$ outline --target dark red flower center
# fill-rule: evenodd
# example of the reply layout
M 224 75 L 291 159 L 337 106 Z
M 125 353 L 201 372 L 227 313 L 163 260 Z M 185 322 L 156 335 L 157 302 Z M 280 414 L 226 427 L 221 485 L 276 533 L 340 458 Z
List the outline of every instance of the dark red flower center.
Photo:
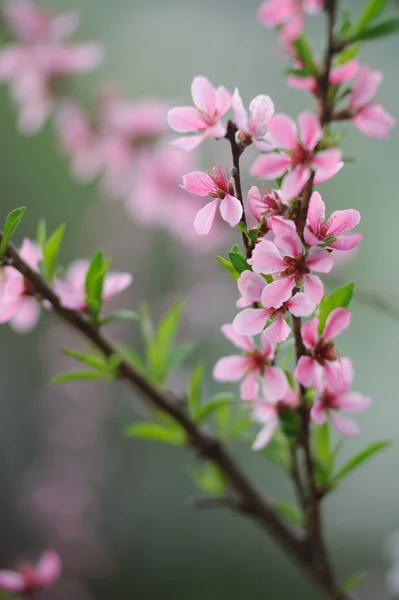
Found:
M 311 162 L 312 156 L 312 152 L 308 150 L 301 144 L 297 143 L 296 147 L 288 152 L 288 154 L 290 157 L 294 168 L 301 165 L 304 166 L 308 166 Z
M 325 341 L 322 337 L 318 342 L 314 348 L 312 353 L 314 358 L 320 365 L 325 366 L 327 362 L 331 362 L 338 361 L 339 357 L 335 350 L 334 342 L 330 341 Z
M 326 388 L 320 400 L 325 410 L 339 408 L 337 404 L 337 397 L 333 394 L 327 389 Z
M 247 356 L 250 360 L 250 365 L 249 369 L 252 373 L 252 371 L 259 371 L 262 375 L 265 368 L 271 364 L 266 357 L 265 354 L 258 350 L 255 350 L 247 354 Z
M 305 256 L 303 254 L 296 257 L 284 256 L 283 259 L 286 267 L 281 273 L 281 277 L 294 277 L 297 284 L 299 287 L 302 283 L 303 277 L 311 272 L 310 268 L 307 266 Z
M 20 574 L 24 577 L 24 587 L 23 594 L 27 595 L 31 595 L 40 590 L 42 586 L 38 583 L 36 574 L 34 570 L 30 564 L 23 564 L 19 569 Z

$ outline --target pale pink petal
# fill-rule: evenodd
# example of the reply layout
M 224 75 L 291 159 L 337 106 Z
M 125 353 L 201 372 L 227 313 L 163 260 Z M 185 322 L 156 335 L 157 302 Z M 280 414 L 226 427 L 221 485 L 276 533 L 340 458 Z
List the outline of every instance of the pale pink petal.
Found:
M 103 287 L 103 299 L 105 300 L 117 295 L 122 292 L 131 285 L 133 277 L 130 273 L 116 272 L 109 272 L 105 277 Z
M 349 327 L 351 319 L 351 312 L 345 308 L 340 307 L 333 310 L 327 318 L 323 333 L 323 338 L 326 340 L 330 340 L 338 335 L 347 328 Z
M 359 434 L 360 430 L 358 426 L 351 420 L 346 418 L 334 411 L 331 411 L 330 415 L 330 419 L 332 423 L 341 434 L 345 436 L 354 436 Z
M 303 189 L 308 181 L 310 176 L 310 170 L 307 168 L 302 166 L 298 166 L 290 173 L 284 177 L 281 188 L 279 192 L 280 197 L 282 201 L 286 204 L 301 193 Z
M 302 356 L 299 360 L 296 367 L 294 375 L 297 381 L 305 387 L 309 387 L 313 385 L 315 380 L 315 365 L 314 360 L 310 357 L 306 356 Z
M 196 135 L 187 137 L 177 138 L 170 143 L 175 147 L 188 152 L 195 149 L 206 139 L 206 135 Z
M 339 161 L 329 168 L 325 169 L 321 168 L 322 169 L 316 169 L 315 171 L 314 184 L 317 185 L 326 181 L 332 178 L 342 169 L 344 165 L 344 161 Z M 327 150 L 324 152 L 328 152 Z M 315 168 L 314 163 L 313 166 Z
M 257 309 L 249 308 L 239 313 L 235 318 L 232 325 L 239 334 L 255 335 L 262 332 L 268 320 L 270 311 L 266 309 Z
M 221 86 L 216 89 L 216 108 L 217 114 L 219 118 L 223 116 L 232 106 L 232 97 L 229 91 L 225 87 Z
M 191 92 L 194 104 L 199 110 L 212 117 L 216 110 L 216 90 L 208 78 L 201 76 L 194 77 L 191 87 Z
M 340 210 L 333 212 L 328 221 L 328 227 L 327 231 L 326 236 L 331 236 L 329 235 L 337 236 L 352 229 L 357 226 L 360 221 L 360 214 L 358 210 L 352 209 L 345 210 Z
M 250 133 L 256 138 L 259 138 L 265 135 L 267 130 L 267 126 L 270 119 L 274 112 L 274 105 L 270 97 L 265 95 L 259 95 L 251 101 L 249 108 L 250 113 L 249 124 Z
M 250 211 L 257 221 L 260 222 L 266 209 L 265 204 L 262 199 L 260 192 L 257 186 L 252 186 L 248 192 L 247 201 L 248 207 Z
M 274 242 L 277 247 L 281 248 L 284 252 L 284 254 L 288 254 L 291 256 L 296 256 L 304 251 L 303 244 L 297 232 L 295 224 L 292 220 L 276 216 L 268 219 L 268 223 L 276 237 Z M 280 241 L 284 239 L 284 243 Z
M 319 277 L 314 275 L 306 275 L 304 285 L 304 292 L 308 302 L 314 305 L 318 305 L 321 300 L 323 296 L 324 290 L 323 284 Z
M 292 294 L 292 290 L 295 285 L 294 277 L 287 277 L 282 279 L 277 280 L 267 285 L 264 290 L 262 294 L 262 303 L 264 307 L 271 308 L 277 308 L 281 307 L 283 303 L 289 300 Z
M 363 133 L 373 138 L 382 139 L 388 138 L 390 134 L 389 130 L 397 123 L 393 116 L 380 105 L 376 104 L 372 104 L 364 107 L 352 120 L 353 124 Z
M 334 396 L 339 396 L 349 391 L 354 374 L 352 362 L 349 358 L 344 357 L 339 360 L 326 364 L 324 370 L 328 389 Z
M 350 108 L 359 108 L 365 105 L 372 100 L 376 93 L 379 86 L 380 86 L 383 76 L 382 72 L 374 71 L 368 67 L 365 66 L 360 69 L 353 88 L 350 100 Z
M 199 171 L 194 171 L 183 176 L 183 183 L 182 188 L 191 193 L 201 196 L 205 196 L 212 192 L 216 192 L 215 191 L 217 187 L 215 183 L 211 177 L 207 173 Z
M 309 251 L 308 257 L 306 263 L 311 269 L 317 272 L 325 273 L 329 273 L 333 266 L 333 260 L 330 253 L 326 250 L 322 248 L 316 247 L 312 247 Z
M 356 58 L 339 65 L 332 67 L 329 80 L 331 85 L 336 85 L 344 83 L 350 80 L 357 72 L 359 68 L 359 62 Z
M 209 232 L 212 226 L 218 205 L 218 200 L 216 199 L 209 203 L 198 212 L 195 218 L 194 225 L 196 230 L 198 234 L 203 235 L 207 235 Z
M 243 208 L 241 203 L 238 199 L 233 196 L 226 194 L 225 198 L 221 201 L 220 206 L 220 212 L 223 219 L 225 221 L 231 226 L 234 227 L 239 223 L 242 217 L 243 213 Z
M 313 92 L 316 88 L 316 82 L 315 78 L 310 76 L 308 77 L 302 77 L 293 75 L 289 75 L 286 79 L 287 86 L 297 89 Z
M 177 132 L 188 132 L 200 130 L 205 128 L 205 123 L 203 118 L 198 111 L 198 110 L 193 107 L 185 106 L 187 107 L 176 107 L 169 110 L 167 118 L 169 126 Z
M 317 344 L 318 338 L 318 333 L 319 319 L 315 318 L 303 324 L 301 328 L 301 333 L 305 346 L 309 349 L 313 347 Z
M 241 400 L 248 401 L 252 401 L 256 399 L 259 389 L 259 385 L 257 375 L 257 373 L 252 373 L 246 377 L 242 383 L 240 387 L 240 396 Z
M 279 272 L 285 268 L 285 264 L 281 257 L 278 249 L 274 243 L 269 240 L 263 239 L 255 248 L 252 257 L 247 262 L 252 266 L 254 271 L 258 273 L 262 273 L 266 274 Z
M 241 97 L 237 88 L 236 88 L 233 94 L 232 101 L 232 106 L 234 114 L 235 123 L 238 129 L 247 132 L 248 130 L 248 117 L 247 112 L 244 107 Z
M 237 308 L 246 308 L 252 305 L 252 301 L 251 300 L 247 298 L 242 297 L 238 299 L 236 303 Z
M 245 376 L 249 367 L 249 362 L 247 358 L 240 356 L 233 355 L 219 359 L 214 367 L 213 374 L 214 379 L 218 381 L 238 381 Z
M 0 570 L 0 588 L 7 591 L 14 592 L 18 593 L 23 592 L 25 585 L 25 581 L 23 576 L 19 573 L 14 571 L 8 570 Z
M 326 421 L 326 416 L 327 418 L 326 412 L 321 402 L 316 400 L 311 409 L 310 415 L 312 422 L 318 425 L 323 425 Z
M 316 191 L 312 193 L 309 204 L 307 216 L 309 223 L 314 231 L 317 231 L 319 224 L 325 220 L 325 204 L 319 192 Z
M 251 352 L 254 348 L 254 344 L 252 338 L 247 335 L 243 335 L 238 333 L 235 327 L 231 324 L 226 324 L 221 327 L 222 332 L 229 341 L 230 341 L 236 346 L 242 350 Z
M 263 387 L 265 395 L 269 400 L 273 402 L 283 398 L 287 390 L 288 384 L 286 377 L 283 370 L 277 367 L 266 367 L 263 379 Z
M 287 304 L 288 308 L 293 315 L 299 317 L 305 317 L 309 316 L 313 313 L 315 309 L 315 305 L 309 303 L 304 293 L 298 292 L 289 300 Z
M 266 27 L 275 27 L 283 23 L 289 19 L 292 13 L 292 2 L 284 0 L 266 0 L 260 5 L 258 12 L 258 18 Z
M 303 6 L 306 12 L 310 14 L 315 14 L 322 11 L 324 6 L 324 0 L 303 0 Z
M 292 15 L 292 17 L 283 27 L 281 33 L 283 43 L 287 49 L 290 49 L 293 42 L 299 38 L 302 35 L 305 23 L 305 19 L 303 14 L 299 11 L 295 11 Z
M 303 244 L 295 230 L 293 231 L 290 237 L 280 237 L 276 236 L 275 243 L 280 250 L 282 255 L 286 256 L 295 257 L 302 254 L 304 250 Z
M 214 139 L 220 139 L 224 137 L 226 133 L 227 130 L 225 125 L 221 122 L 218 122 L 214 124 L 214 125 L 207 128 L 205 133 L 207 137 L 210 137 Z
M 281 314 L 276 318 L 278 319 L 273 320 L 267 329 L 267 334 L 270 340 L 276 343 L 281 343 L 285 341 L 288 337 L 290 333 L 291 329 Z
M 325 172 L 329 172 L 333 170 L 342 160 L 342 153 L 341 149 L 337 148 L 333 148 L 316 153 L 312 160 L 312 167 L 318 170 L 320 176 Z
M 27 333 L 35 327 L 40 317 L 40 305 L 38 301 L 31 297 L 26 296 L 20 299 L 18 308 L 10 320 L 10 325 L 15 332 L 23 334 Z
M 266 330 L 261 334 L 260 339 L 263 354 L 268 360 L 272 360 L 274 358 L 276 347 L 276 343 L 270 339 L 268 335 L 268 331 Z
M 54 551 L 46 551 L 42 556 L 37 564 L 36 569 L 36 575 L 39 583 L 42 587 L 46 587 L 50 585 L 59 578 L 62 569 L 62 565 L 61 560 L 58 554 Z
M 251 272 L 247 270 L 242 273 L 237 281 L 238 288 L 243 297 L 248 298 L 252 302 L 257 302 L 261 300 L 261 295 L 266 283 L 264 279 L 260 274 Z
M 348 251 L 354 249 L 361 240 L 363 236 L 360 234 L 353 234 L 355 235 L 343 236 L 333 242 L 329 243 L 329 247 L 333 248 L 336 250 L 344 251 Z
M 274 415 L 270 420 L 260 431 L 255 439 L 254 444 L 253 442 L 252 448 L 254 451 L 258 451 L 262 449 L 267 446 L 273 437 L 277 429 L 278 425 L 278 416 Z
M 324 241 L 320 239 L 315 235 L 311 232 L 308 225 L 306 225 L 304 231 L 304 241 L 310 246 L 317 246 L 323 242 Z
M 289 116 L 282 114 L 276 114 L 269 119 L 268 126 L 268 139 L 278 148 L 293 150 L 297 144 L 297 132 L 295 123 Z
M 273 179 L 282 176 L 291 164 L 291 159 L 287 156 L 283 154 L 269 153 L 271 154 L 261 155 L 255 160 L 250 169 L 250 174 L 265 179 Z
M 339 397 L 338 400 L 340 410 L 351 413 L 354 412 L 358 412 L 363 410 L 369 406 L 371 402 L 371 398 L 355 392 L 351 392 L 353 393 L 344 394 Z
M 304 146 L 309 150 L 313 150 L 317 144 L 321 139 L 323 135 L 323 131 L 319 120 L 315 114 L 310 112 L 303 112 L 299 115 L 298 120 L 300 133 L 300 137 Z

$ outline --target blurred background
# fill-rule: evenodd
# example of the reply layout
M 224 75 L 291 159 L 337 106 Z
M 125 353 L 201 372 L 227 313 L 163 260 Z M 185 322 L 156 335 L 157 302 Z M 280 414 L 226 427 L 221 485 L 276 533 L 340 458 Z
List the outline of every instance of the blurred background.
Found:
M 2 477 L 0 492 L 0 567 L 10 566 L 22 558 L 35 556 L 45 547 L 55 547 L 65 562 L 65 577 L 43 597 L 50 599 L 237 600 L 257 598 L 310 600 L 320 597 L 274 543 L 246 519 L 220 511 L 195 511 L 188 500 L 197 493 L 190 480 L 193 460 L 186 451 L 122 437 L 123 426 L 149 414 L 121 385 L 89 383 L 50 386 L 49 378 L 72 365 L 59 351 L 60 347 L 82 347 L 81 340 L 45 313 L 35 331 L 22 337 L 3 325 L 0 334 L 0 461 Z M 0 90 L 1 158 L 0 162 L 1 218 L 18 205 L 29 207 L 19 234 L 34 237 L 38 218 L 45 216 L 50 230 L 65 222 L 67 230 L 61 257 L 63 263 L 92 254 L 99 247 L 113 257 L 113 267 L 134 273 L 133 286 L 112 304 L 119 308 L 135 308 L 146 299 L 156 319 L 178 298 L 187 298 L 180 339 L 199 341 L 190 363 L 205 362 L 208 393 L 223 390 L 210 376 L 217 357 L 233 351 L 218 329 L 235 316 L 236 286 L 205 248 L 181 244 L 165 231 L 144 228 L 127 217 L 124 205 L 106 199 L 96 183 L 84 185 L 70 178 L 68 162 L 56 146 L 51 125 L 32 138 L 16 133 L 16 114 L 5 85 Z M 263 28 L 256 18 L 259 0 L 113 0 L 48 0 L 47 5 L 54 10 L 80 9 L 82 22 L 78 38 L 102 40 L 107 51 L 103 67 L 78 81 L 83 94 L 107 81 L 120 87 L 132 99 L 155 97 L 172 104 L 191 104 L 189 88 L 195 74 L 207 75 L 214 84 L 239 89 L 246 105 L 256 94 L 270 94 L 278 111 L 295 115 L 312 104 L 308 94 L 286 88 L 283 73 L 287 63 L 274 33 Z M 393 440 L 393 446 L 342 484 L 341 489 L 327 500 L 324 509 L 330 547 L 341 581 L 360 570 L 367 574 L 357 591 L 364 600 L 390 599 L 384 580 L 391 563 L 386 549 L 391 535 L 399 527 L 398 428 L 399 411 L 397 377 L 399 322 L 382 310 L 356 300 L 351 328 L 340 337 L 340 352 L 353 358 L 356 369 L 355 388 L 374 398 L 370 409 L 358 417 L 363 436 L 345 443 L 341 460 L 375 440 Z M 356 255 L 334 275 L 341 282 L 354 280 L 360 292 L 377 294 L 399 308 L 399 275 L 397 255 L 399 129 L 386 141 L 376 141 L 347 126 L 344 155 L 357 157 L 336 178 L 320 187 L 329 210 L 353 207 L 361 210 L 363 241 Z M 399 119 L 398 35 L 364 46 L 360 61 L 385 72 L 379 96 L 384 106 Z M 262 488 L 275 498 L 292 498 L 289 484 L 264 457 L 235 446 L 234 451 Z M 229 165 L 227 143 L 207 141 L 201 149 L 201 166 L 210 168 L 214 159 Z M 139 348 L 137 325 L 110 328 L 111 336 Z M 221 227 L 218 251 L 225 254 L 236 238 Z M 315 40 L 322 41 L 322 16 L 309 21 Z M 187 368 L 169 386 L 182 391 L 189 373 Z M 244 158 L 244 173 L 254 156 L 251 148 Z M 362 0 L 350 0 L 354 11 L 363 4 Z M 245 189 L 256 182 L 244 179 Z M 391 13 L 399 12 L 393 3 Z

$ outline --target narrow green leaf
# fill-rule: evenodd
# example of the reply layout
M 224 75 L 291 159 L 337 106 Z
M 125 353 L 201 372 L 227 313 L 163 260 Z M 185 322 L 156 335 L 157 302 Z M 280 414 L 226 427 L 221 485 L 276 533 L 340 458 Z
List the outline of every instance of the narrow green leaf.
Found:
M 3 257 L 11 240 L 13 235 L 20 223 L 23 217 L 27 207 L 22 207 L 13 210 L 7 215 L 3 230 L 3 237 L 2 241 L 0 245 L 0 258 Z
M 347 308 L 350 304 L 354 295 L 354 283 L 352 282 L 334 290 L 329 296 L 323 298 L 320 306 L 319 319 L 319 332 L 323 331 L 327 319 L 330 313 L 335 309 L 339 307 L 343 307 Z
M 140 316 L 137 312 L 128 310 L 122 310 L 115 313 L 108 315 L 101 319 L 101 324 L 104 325 L 113 322 L 124 321 L 136 321 L 140 320 Z
M 89 380 L 110 379 L 110 375 L 107 373 L 99 371 L 77 371 L 75 372 L 67 372 L 59 374 L 52 378 L 51 382 L 55 384 L 74 381 L 85 380 Z
M 170 374 L 182 364 L 183 364 L 186 360 L 192 353 L 195 348 L 195 344 L 191 342 L 187 342 L 189 343 L 182 344 L 173 349 L 167 358 L 166 367 L 168 374 Z
M 224 258 L 220 256 L 216 256 L 216 257 L 219 262 L 228 272 L 236 281 L 240 276 L 240 273 L 238 273 L 230 262 Z
M 374 19 L 380 15 L 383 11 L 387 5 L 387 0 L 370 0 L 363 9 L 357 21 L 357 29 L 362 30 L 368 22 Z
M 250 240 L 250 237 L 247 226 L 241 221 L 238 223 L 238 227 L 243 234 Z
M 305 518 L 302 511 L 296 506 L 288 502 L 284 501 L 274 501 L 274 506 L 282 516 L 283 516 L 295 526 L 301 528 L 305 528 Z
M 294 69 L 296 68 L 290 68 L 286 70 L 286 75 L 291 75 L 302 78 L 312 77 L 315 75 L 313 74 L 309 70 L 302 68 Z
M 361 30 L 354 33 L 347 35 L 349 36 L 343 39 L 347 43 L 351 43 L 355 42 L 368 40 L 377 39 L 381 37 L 393 34 L 399 31 L 399 19 L 389 19 L 373 26 L 366 27 Z
M 358 572 L 356 573 L 355 573 L 351 576 L 348 579 L 344 584 L 343 589 L 347 592 L 354 588 L 358 583 L 364 579 L 366 573 Z
M 248 270 L 252 270 L 248 263 L 247 260 L 244 255 L 240 252 L 241 253 L 235 252 L 229 252 L 229 256 L 231 263 L 236 271 L 240 274 L 244 271 Z
M 335 61 L 335 65 L 340 65 L 345 63 L 355 58 L 358 54 L 360 50 L 361 46 L 360 44 L 354 44 L 344 49 L 337 57 Z
M 156 335 L 156 341 L 157 349 L 161 356 L 161 363 L 166 364 L 167 357 L 173 345 L 179 324 L 180 324 L 181 316 L 184 304 L 182 300 L 179 300 L 167 311 L 158 324 Z
M 318 69 L 314 61 L 311 47 L 306 37 L 302 35 L 302 37 L 295 41 L 294 44 L 296 51 L 297 55 L 302 63 L 305 70 L 309 73 L 313 75 L 318 75 Z
M 197 414 L 196 419 L 198 423 L 207 420 L 221 409 L 232 404 L 236 401 L 236 395 L 229 393 L 223 393 L 223 392 L 212 397 L 202 406 L 200 408 Z
M 191 416 L 196 419 L 201 409 L 202 384 L 203 380 L 203 376 L 204 372 L 202 364 L 198 364 L 194 370 L 190 380 L 188 394 L 188 405 Z
M 60 246 L 65 230 L 65 225 L 61 225 L 60 227 L 55 230 L 48 240 L 46 240 L 42 247 L 44 272 L 44 275 L 47 281 L 52 281 L 57 264 L 57 262 Z
M 139 422 L 126 427 L 124 431 L 125 436 L 138 438 L 161 442 L 177 446 L 185 445 L 186 440 L 186 435 L 183 429 L 171 429 L 159 424 L 151 422 Z
M 381 442 L 374 443 L 370 445 L 350 459 L 334 476 L 334 480 L 338 481 L 345 477 L 375 455 L 385 449 L 390 445 L 390 442 L 385 441 Z
M 122 359 L 139 371 L 142 374 L 148 376 L 148 371 L 144 361 L 136 352 L 122 344 L 118 343 L 116 347 Z
M 45 219 L 40 219 L 38 223 L 37 234 L 37 241 L 40 245 L 43 249 L 43 247 L 46 242 L 47 237 L 46 230 L 46 223 Z
M 291 459 L 290 448 L 289 443 L 286 437 L 281 430 L 277 430 L 269 444 L 260 452 L 279 467 L 286 471 L 290 471 L 291 467 Z
M 92 355 L 85 354 L 75 350 L 66 348 L 62 350 L 64 354 L 78 361 L 88 365 L 100 371 L 109 372 L 109 365 L 100 358 Z
M 225 492 L 226 484 L 223 476 L 219 468 L 214 463 L 207 462 L 194 473 L 194 480 L 197 486 L 202 490 L 210 494 L 217 496 L 221 495 Z

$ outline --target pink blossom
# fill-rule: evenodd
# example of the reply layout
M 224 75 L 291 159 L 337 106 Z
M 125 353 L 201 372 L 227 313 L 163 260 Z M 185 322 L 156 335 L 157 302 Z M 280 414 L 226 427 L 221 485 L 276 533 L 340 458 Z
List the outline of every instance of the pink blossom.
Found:
M 40 304 L 32 295 L 28 283 L 25 279 L 17 270 L 10 266 L 0 267 L 0 323 L 9 322 L 10 326 L 18 333 L 27 333 L 36 326 L 40 315 Z M 20 249 L 20 254 L 23 259 L 33 270 L 38 271 L 38 265 L 42 255 L 39 245 L 25 238 Z
M 286 340 L 291 330 L 283 316 L 289 311 L 296 316 L 309 316 L 315 311 L 315 306 L 308 303 L 304 294 L 300 292 L 296 294 L 286 302 L 277 308 L 266 308 L 262 307 L 262 298 L 269 285 L 260 274 L 249 271 L 244 271 L 241 275 L 237 282 L 239 290 L 242 295 L 236 306 L 243 307 L 253 306 L 239 313 L 234 320 L 233 326 L 237 333 L 244 335 L 255 335 L 262 332 L 269 320 L 271 322 L 266 331 L 270 340 L 276 343 L 280 343 Z
M 330 73 L 329 81 L 332 86 L 343 84 L 352 79 L 359 69 L 359 63 L 357 59 L 353 59 L 344 63 L 332 67 Z M 312 76 L 302 77 L 295 75 L 289 75 L 287 78 L 287 84 L 291 87 L 315 93 L 318 88 L 316 78 Z M 301 63 L 297 62 L 294 68 L 299 69 L 303 68 Z
M 330 369 L 332 363 L 340 360 L 339 356 L 336 351 L 333 339 L 349 326 L 351 318 L 351 313 L 346 309 L 341 307 L 336 309 L 331 312 L 326 321 L 323 332 L 320 336 L 318 332 L 319 324 L 319 319 L 316 318 L 302 325 L 301 332 L 304 344 L 308 352 L 308 355 L 302 356 L 298 362 L 295 372 L 296 379 L 305 387 L 316 386 L 322 375 L 324 369 L 327 373 Z
M 232 99 L 232 106 L 234 113 L 235 123 L 238 129 L 238 139 L 245 145 L 249 145 L 252 141 L 260 149 L 267 149 L 269 145 L 266 140 L 267 129 L 267 125 L 270 118 L 274 113 L 274 105 L 270 97 L 265 95 L 259 95 L 252 100 L 249 106 L 249 116 L 244 106 L 237 87 L 236 87 Z
M 323 7 L 323 0 L 267 0 L 259 7 L 258 17 L 263 24 L 267 27 L 280 27 L 283 42 L 289 46 L 302 35 L 305 23 L 305 13 L 314 14 L 322 11 Z
M 89 261 L 83 260 L 77 260 L 69 266 L 63 279 L 55 279 L 53 289 L 60 299 L 62 306 L 71 310 L 85 310 L 87 307 L 86 302 L 85 281 L 89 266 Z M 130 286 L 133 277 L 128 273 L 116 272 L 107 272 L 104 281 L 102 299 L 106 300 L 120 293 Z
M 274 281 L 266 286 L 262 294 L 262 305 L 267 308 L 279 308 L 291 298 L 294 288 L 303 286 L 305 298 L 307 303 L 314 306 L 319 303 L 323 295 L 323 285 L 319 277 L 313 275 L 312 271 L 327 273 L 331 270 L 333 263 L 328 251 L 314 246 L 307 251 L 297 232 L 293 221 L 285 220 L 280 217 L 272 217 L 270 221 L 275 237 L 274 243 L 268 240 L 262 240 L 256 245 L 251 258 L 248 262 L 256 273 L 273 275 Z
M 56 15 L 47 10 L 46 11 L 29 0 L 11 0 L 2 7 L 2 11 L 5 19 L 8 25 L 13 31 L 18 38 L 27 42 L 39 42 L 45 39 L 49 41 L 57 41 L 71 35 L 77 28 L 79 24 L 79 20 L 76 13 L 65 13 Z
M 267 446 L 272 439 L 278 428 L 279 424 L 280 414 L 291 411 L 299 406 L 298 392 L 291 389 L 288 385 L 284 395 L 276 401 L 271 401 L 265 398 L 257 398 L 254 404 L 254 409 L 252 415 L 255 421 L 261 424 L 262 428 L 258 434 L 251 448 L 256 451 L 260 450 Z
M 43 590 L 51 586 L 61 576 L 62 564 L 59 555 L 53 551 L 48 551 L 43 554 L 35 565 L 27 564 L 23 564 L 16 570 L 0 570 L 0 589 L 16 593 L 28 597 L 32 597 Z
M 298 137 L 296 125 L 290 117 L 280 114 L 272 116 L 268 123 L 268 140 L 273 147 L 286 150 L 278 153 L 274 151 L 259 156 L 252 165 L 251 174 L 266 179 L 272 179 L 283 176 L 286 171 L 290 171 L 284 178 L 280 192 L 282 201 L 287 203 L 301 193 L 311 174 L 312 169 L 315 173 L 315 184 L 319 183 L 333 177 L 343 166 L 341 149 L 333 148 L 317 152 L 316 147 L 324 135 L 320 122 L 314 114 L 307 112 L 302 112 L 298 118 L 300 134 Z
M 195 107 L 186 106 L 173 108 L 168 112 L 168 122 L 171 128 L 178 132 L 195 132 L 198 134 L 187 138 L 179 138 L 172 143 L 185 150 L 192 150 L 202 143 L 206 137 L 210 137 L 214 139 L 221 139 L 226 133 L 226 127 L 220 120 L 223 116 L 231 107 L 232 101 L 231 94 L 222 86 L 215 89 L 211 82 L 205 77 L 198 76 L 192 81 L 191 91 L 193 102 Z
M 353 209 L 342 210 L 333 212 L 328 219 L 325 215 L 325 205 L 319 193 L 315 191 L 311 197 L 308 212 L 306 226 L 304 232 L 304 238 L 306 243 L 311 246 L 316 246 L 321 244 L 337 250 L 352 250 L 362 239 L 362 234 L 356 234 L 348 236 L 341 235 L 351 230 L 360 222 L 360 214 L 357 210 Z
M 383 76 L 381 72 L 371 70 L 370 68 L 365 66 L 360 71 L 354 84 L 350 98 L 349 107 L 353 114 L 352 121 L 358 129 L 370 137 L 381 138 L 385 138 L 389 137 L 389 131 L 396 123 L 395 119 L 379 104 L 374 102 L 373 100 L 382 80 Z
M 319 424 L 323 424 L 328 417 L 342 435 L 351 436 L 358 434 L 359 430 L 358 426 L 352 421 L 342 416 L 339 411 L 352 413 L 361 411 L 367 407 L 370 403 L 371 399 L 356 392 L 354 393 L 349 391 L 353 377 L 353 368 L 350 359 L 343 357 L 340 361 L 332 363 L 329 368 L 325 373 L 327 385 L 323 384 L 322 380 L 316 380 L 316 384 L 317 398 L 311 409 L 311 418 L 314 423 Z
M 248 208 L 252 214 L 259 223 L 271 216 L 275 215 L 275 216 L 283 214 L 287 208 L 281 201 L 279 194 L 277 190 L 268 190 L 261 194 L 260 189 L 256 186 L 252 186 L 248 193 L 247 200 Z
M 233 227 L 237 225 L 241 219 L 243 213 L 243 209 L 241 203 L 234 195 L 234 187 L 232 178 L 228 179 L 226 172 L 217 164 L 210 173 L 196 171 L 183 176 L 183 183 L 182 188 L 191 193 L 201 196 L 209 195 L 213 200 L 197 213 L 194 224 L 198 234 L 203 235 L 209 234 L 220 200 L 220 212 L 223 219 Z
M 261 351 L 256 348 L 252 337 L 238 334 L 232 325 L 223 325 L 222 332 L 232 343 L 243 351 L 242 355 L 229 356 L 219 359 L 214 368 L 213 376 L 218 381 L 238 381 L 243 379 L 241 386 L 241 400 L 254 400 L 259 390 L 259 380 L 261 381 L 266 394 L 273 400 L 280 398 L 286 393 L 288 384 L 284 373 L 280 368 L 273 366 L 273 362 L 276 345 L 267 337 L 266 332 L 261 335 Z

